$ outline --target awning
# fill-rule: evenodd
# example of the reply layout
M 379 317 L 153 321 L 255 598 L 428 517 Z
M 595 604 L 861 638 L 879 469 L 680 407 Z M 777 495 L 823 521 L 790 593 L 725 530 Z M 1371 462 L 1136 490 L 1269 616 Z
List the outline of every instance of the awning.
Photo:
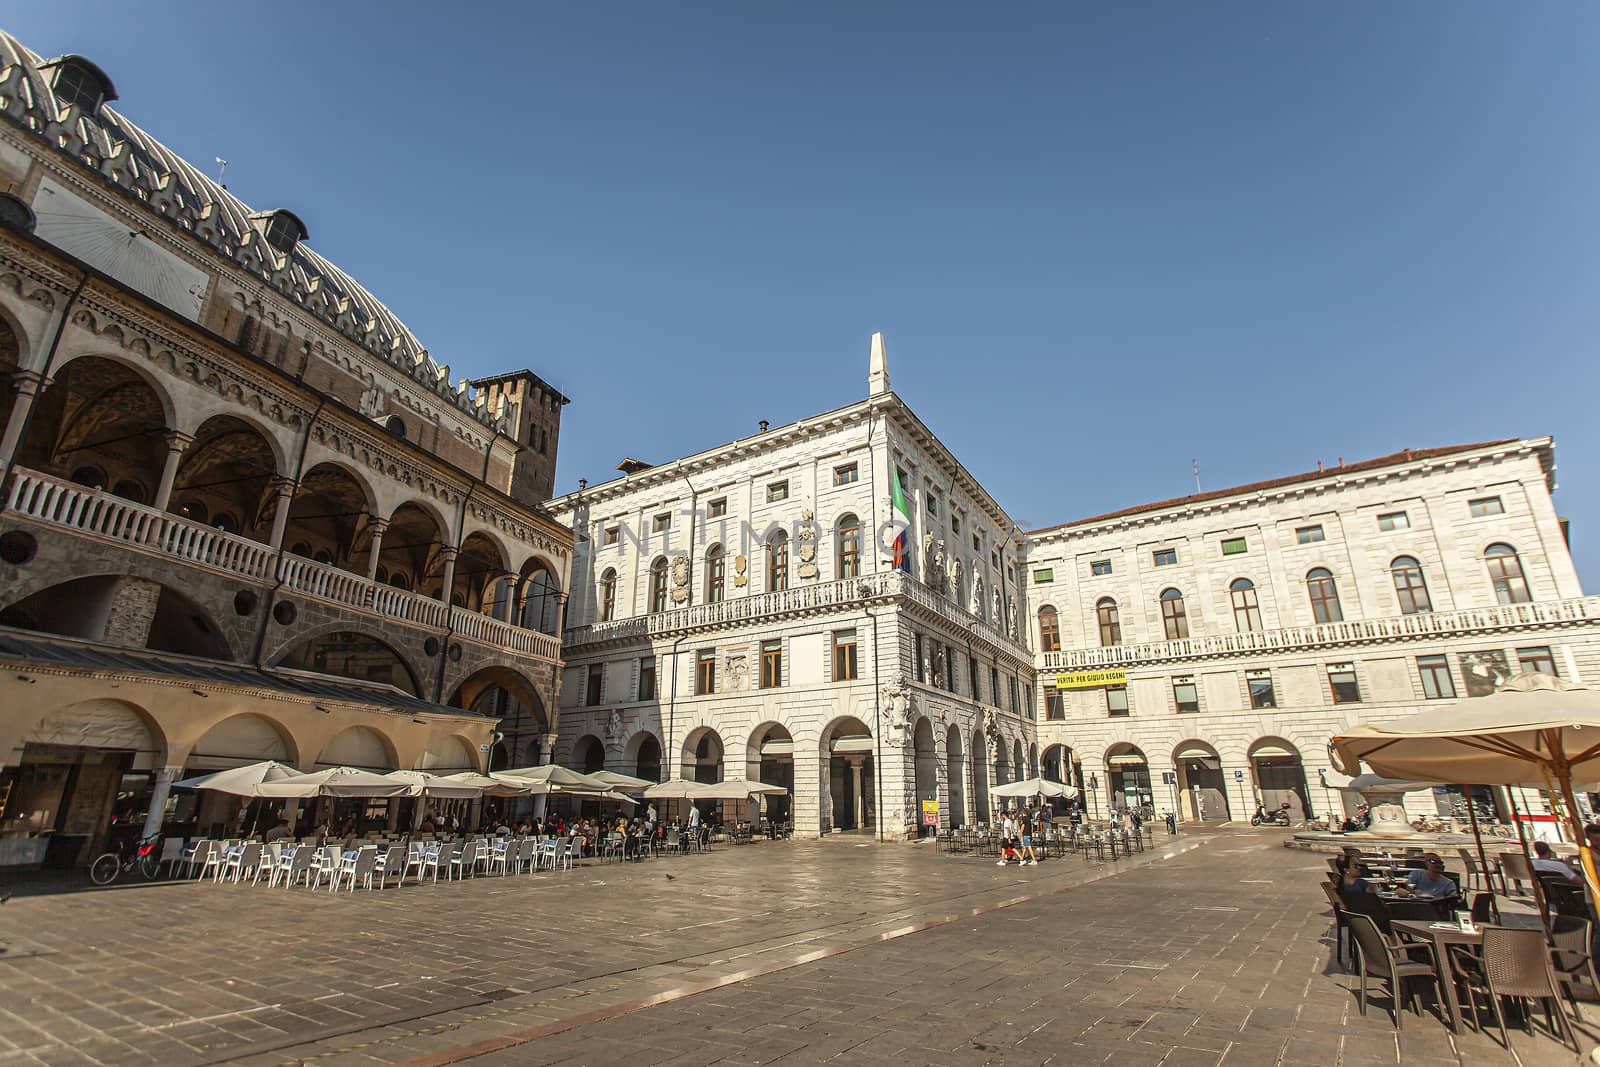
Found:
M 834 739 L 830 746 L 830 751 L 837 754 L 871 753 L 874 748 L 873 738 L 868 737 L 843 737 Z
M 1217 759 L 1219 755 L 1208 746 L 1197 744 L 1192 744 L 1185 746 L 1175 754 L 1175 759 Z
M 763 741 L 760 747 L 760 755 L 765 756 L 793 755 L 794 743 L 792 739 L 773 739 Z
M 1125 754 L 1107 757 L 1107 766 L 1114 767 L 1143 766 L 1147 764 L 1146 758 L 1141 755 L 1129 755 Z
M 1250 758 L 1298 758 L 1298 754 L 1279 745 L 1267 744 L 1253 749 L 1250 754 Z

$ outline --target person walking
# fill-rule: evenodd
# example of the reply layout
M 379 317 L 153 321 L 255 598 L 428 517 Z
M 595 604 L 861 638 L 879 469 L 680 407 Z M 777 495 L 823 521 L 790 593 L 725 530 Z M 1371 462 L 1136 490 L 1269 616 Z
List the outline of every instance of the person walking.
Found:
M 1033 834 L 1035 825 L 1035 817 L 1033 813 L 1024 808 L 1019 815 L 1018 829 L 1020 838 L 1020 850 L 1018 854 L 1020 865 L 1037 865 L 1037 857 L 1033 847 Z
M 1014 841 L 1016 826 L 1009 809 L 1003 813 L 1000 827 L 1002 854 L 996 865 L 1005 866 L 1010 858 L 1014 855 Z

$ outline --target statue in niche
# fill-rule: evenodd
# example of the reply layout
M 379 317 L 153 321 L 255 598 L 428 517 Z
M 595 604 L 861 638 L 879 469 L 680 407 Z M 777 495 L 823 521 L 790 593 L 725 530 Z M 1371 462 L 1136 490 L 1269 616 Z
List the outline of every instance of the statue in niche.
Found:
M 606 738 L 608 743 L 615 744 L 621 741 L 624 727 L 621 712 L 617 710 L 612 710 L 609 716 L 606 727 Z
M 983 713 L 982 723 L 991 762 L 995 761 L 998 757 L 1002 740 L 997 717 L 993 708 L 984 708 Z
M 932 665 L 932 684 L 936 687 L 945 688 L 945 653 L 943 648 L 935 648 Z
M 962 588 L 962 565 L 959 558 L 952 558 L 949 565 L 949 592 L 959 605 L 961 600 Z
M 797 575 L 803 579 L 813 579 L 817 577 L 818 571 L 816 560 L 816 531 L 812 510 L 808 507 L 802 510 L 800 524 L 796 532 L 796 539 L 798 543 L 798 556 Z
M 973 613 L 981 616 L 985 614 L 985 606 L 983 594 L 983 575 L 974 564 L 972 599 L 972 609 Z
M 923 538 L 923 583 L 933 587 L 937 581 L 937 574 L 938 560 L 935 548 L 935 542 L 931 533 L 924 533 Z
M 991 588 L 993 611 L 993 617 L 997 625 L 1003 625 L 1005 618 L 1002 607 L 1002 598 L 998 587 Z
M 1007 609 L 1008 625 L 1010 634 L 1013 639 L 1019 638 L 1018 619 L 1016 603 L 1015 597 L 1007 605 Z
M 897 746 L 904 743 L 910 730 L 911 690 L 907 679 L 903 674 L 898 676 L 895 682 L 885 688 L 882 694 L 886 727 L 884 737 L 885 742 Z

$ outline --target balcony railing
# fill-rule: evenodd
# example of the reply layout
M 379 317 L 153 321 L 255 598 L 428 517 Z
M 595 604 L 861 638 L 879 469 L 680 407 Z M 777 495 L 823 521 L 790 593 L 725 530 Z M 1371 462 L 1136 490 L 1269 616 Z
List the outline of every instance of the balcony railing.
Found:
M 303 596 L 434 629 L 450 628 L 467 639 L 550 659 L 560 659 L 560 641 L 557 637 L 517 626 L 416 593 L 379 583 L 347 571 L 287 553 L 278 564 L 278 552 L 265 544 L 198 524 L 165 512 L 22 468 L 16 468 L 7 501 L 8 509 L 30 519 L 230 575 L 267 583 L 280 578 L 285 588 Z
M 645 615 L 575 627 L 566 631 L 566 647 L 637 637 L 658 637 L 775 617 L 786 617 L 868 603 L 901 596 L 949 617 L 991 644 L 1008 648 L 1027 658 L 1029 653 L 994 626 L 968 612 L 902 571 L 887 572 L 800 586 L 778 591 L 734 598 L 715 603 L 693 605 Z
M 1142 644 L 1078 648 L 1040 654 L 1038 658 L 1044 669 L 1080 669 L 1137 665 L 1164 661 L 1337 647 L 1415 639 L 1456 636 L 1495 631 L 1600 623 L 1600 595 L 1566 600 L 1473 608 L 1240 633 L 1213 635 Z

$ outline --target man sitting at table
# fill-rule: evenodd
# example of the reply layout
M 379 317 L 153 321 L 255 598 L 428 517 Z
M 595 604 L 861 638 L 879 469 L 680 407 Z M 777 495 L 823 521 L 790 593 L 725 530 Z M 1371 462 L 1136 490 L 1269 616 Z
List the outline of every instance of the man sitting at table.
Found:
M 1532 868 L 1537 873 L 1547 873 L 1559 875 L 1566 880 L 1575 883 L 1580 880 L 1575 870 L 1566 862 L 1556 857 L 1550 843 L 1540 840 L 1534 843 L 1535 857 L 1532 862 Z
M 1444 861 L 1436 854 L 1429 853 L 1425 858 L 1426 864 L 1424 869 L 1411 871 L 1406 878 L 1407 883 L 1417 895 L 1438 898 L 1452 897 L 1458 895 L 1459 891 L 1455 883 L 1444 875 Z

